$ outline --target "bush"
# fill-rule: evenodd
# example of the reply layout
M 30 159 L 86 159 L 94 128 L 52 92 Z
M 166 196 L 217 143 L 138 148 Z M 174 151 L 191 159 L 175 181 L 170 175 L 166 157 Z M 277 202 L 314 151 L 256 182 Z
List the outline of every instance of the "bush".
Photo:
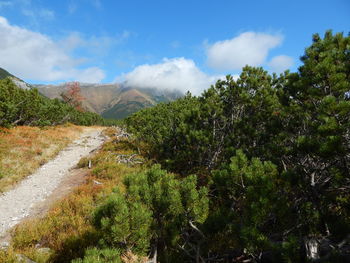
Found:
M 161 261 L 168 261 L 177 254 L 181 255 L 179 248 L 190 250 L 192 246 L 200 248 L 202 237 L 198 228 L 205 220 L 208 215 L 208 206 L 207 189 L 203 187 L 197 190 L 197 182 L 195 176 L 191 176 L 181 180 L 172 175 L 167 173 L 158 166 L 155 166 L 144 172 L 131 175 L 126 178 L 124 182 L 126 188 L 124 195 L 118 191 L 111 195 L 109 199 L 105 204 L 98 208 L 95 214 L 95 226 L 99 230 L 102 237 L 100 243 L 101 247 L 110 247 L 132 252 L 143 255 L 147 254 L 151 254 L 157 251 L 160 257 Z

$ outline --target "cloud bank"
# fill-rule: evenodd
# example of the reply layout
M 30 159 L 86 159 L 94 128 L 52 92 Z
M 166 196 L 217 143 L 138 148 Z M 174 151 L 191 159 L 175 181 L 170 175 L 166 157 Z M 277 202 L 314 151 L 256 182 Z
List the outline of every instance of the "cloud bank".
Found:
M 105 77 L 105 73 L 101 69 L 97 67 L 80 68 L 84 59 L 73 58 L 69 53 L 70 51 L 59 45 L 47 36 L 43 34 L 35 32 L 16 26 L 9 24 L 6 18 L 0 16 L 0 33 L 1 37 L 0 46 L 0 66 L 21 78 L 30 79 L 38 81 L 49 81 L 66 80 L 70 79 L 85 82 L 99 82 Z
M 181 57 L 170 59 L 164 58 L 162 63 L 151 65 L 147 64 L 139 66 L 129 73 L 125 74 L 121 77 L 127 85 L 140 88 L 156 88 L 164 90 L 179 90 L 183 92 L 189 91 L 197 96 L 205 89 L 209 88 L 211 84 L 214 84 L 221 76 L 210 76 L 198 69 L 193 60 L 187 59 Z
M 271 34 L 252 32 L 245 32 L 231 39 L 216 42 L 213 44 L 207 46 L 207 62 L 209 66 L 217 70 L 239 70 L 246 65 L 255 66 L 259 66 L 265 63 L 267 57 L 270 50 L 280 45 L 283 40 L 283 36 L 278 34 L 273 35 Z
M 231 70 L 235 79 L 239 76 L 233 73 L 239 72 L 245 65 L 256 66 L 266 65 L 274 72 L 280 73 L 289 68 L 293 65 L 293 59 L 285 55 L 274 56 L 269 62 L 268 57 L 270 50 L 280 45 L 283 40 L 283 36 L 278 34 L 273 35 L 271 34 L 252 32 L 245 32 L 234 38 L 227 40 L 219 41 L 207 46 L 206 51 L 208 65 L 217 70 L 226 71 Z M 134 87 L 143 88 L 148 87 L 169 90 L 179 89 L 183 92 L 190 91 L 194 94 L 198 95 L 204 90 L 208 88 L 218 80 L 223 78 L 223 76 L 206 74 L 197 67 L 193 60 L 182 58 L 175 58 L 171 59 L 163 59 L 162 63 L 152 65 L 148 64 L 142 65 L 137 67 L 132 71 L 118 78 L 119 81 L 124 80 L 126 84 Z
M 75 57 L 70 54 L 78 48 L 99 57 L 103 57 L 107 55 L 111 47 L 123 43 L 135 34 L 127 30 L 113 37 L 105 36 L 99 37 L 91 36 L 87 38 L 77 32 L 73 32 L 65 38 L 57 41 L 43 34 L 10 24 L 5 18 L 0 16 L 0 34 L 2 38 L 0 42 L 0 66 L 21 78 L 39 81 L 67 81 L 72 80 L 97 83 L 102 81 L 105 77 L 104 71 L 97 67 L 83 67 L 88 59 L 81 57 Z M 206 52 L 208 65 L 215 69 L 225 71 L 229 70 L 233 73 L 237 73 L 245 65 L 257 66 L 266 65 L 273 71 L 279 73 L 293 66 L 293 58 L 283 55 L 275 56 L 267 63 L 267 58 L 270 50 L 280 45 L 284 36 L 253 32 L 245 32 L 231 39 L 219 41 L 207 46 Z M 146 64 L 138 66 L 128 73 L 122 75 L 117 79 L 125 81 L 126 85 L 142 88 L 156 88 L 166 90 L 179 90 L 183 92 L 190 91 L 196 96 L 215 83 L 223 75 L 209 75 L 200 70 L 193 60 L 181 57 L 169 59 L 165 58 L 158 64 Z M 181 43 L 175 41 L 173 47 L 177 48 Z

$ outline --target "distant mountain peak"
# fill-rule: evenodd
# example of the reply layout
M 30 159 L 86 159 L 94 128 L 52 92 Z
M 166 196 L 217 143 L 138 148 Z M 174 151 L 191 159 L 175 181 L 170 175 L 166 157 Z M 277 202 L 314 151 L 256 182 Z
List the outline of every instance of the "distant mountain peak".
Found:
M 174 100 L 184 95 L 178 91 L 161 91 L 157 89 L 145 88 L 137 88 L 117 83 L 104 84 L 88 83 L 80 83 L 82 96 L 86 99 L 83 102 L 83 107 L 88 110 L 100 114 L 106 118 L 117 119 L 121 119 L 143 108 L 150 107 L 155 105 L 160 102 L 166 102 Z M 34 85 L 42 94 L 50 98 L 60 98 L 60 94 L 64 91 L 67 83 L 56 85 Z
M 31 89 L 31 86 L 19 78 L 13 75 L 6 70 L 2 68 L 0 68 L 0 79 L 3 79 L 9 77 L 14 83 L 14 84 L 20 88 L 25 89 Z

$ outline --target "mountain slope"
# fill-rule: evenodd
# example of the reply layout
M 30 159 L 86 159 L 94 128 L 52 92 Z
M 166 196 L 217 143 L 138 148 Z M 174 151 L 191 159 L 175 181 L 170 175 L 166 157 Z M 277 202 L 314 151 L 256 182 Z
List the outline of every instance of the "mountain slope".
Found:
M 31 89 L 31 86 L 27 84 L 27 83 L 15 76 L 10 73 L 4 69 L 2 68 L 0 68 L 0 79 L 4 79 L 8 77 L 14 82 L 17 87 L 24 89 Z
M 81 91 L 82 96 L 86 99 L 83 102 L 83 107 L 88 110 L 96 113 L 100 114 L 110 106 L 108 106 L 112 99 L 119 95 L 119 88 L 117 84 L 105 84 L 101 85 L 95 84 L 88 84 L 80 83 Z M 59 85 L 33 85 L 38 89 L 40 93 L 50 98 L 61 98 L 61 94 L 66 90 L 66 84 L 61 84 Z
M 183 95 L 179 92 L 175 91 L 161 91 L 154 89 L 141 89 L 123 86 L 122 84 L 92 84 L 80 83 L 81 93 L 85 99 L 83 102 L 83 107 L 88 110 L 102 115 L 104 118 L 117 119 L 121 119 L 141 109 L 155 105 L 160 102 L 165 102 L 174 100 Z M 58 85 L 35 85 L 39 92 L 50 98 L 60 98 L 60 94 L 65 91 L 66 84 L 62 84 Z
M 114 105 L 102 113 L 103 118 L 115 118 L 120 119 L 124 118 L 133 113 L 141 109 L 148 107 L 155 106 L 156 102 L 146 95 L 135 89 L 130 89 L 120 94 L 116 100 Z
M 3 79 L 7 77 L 14 77 L 14 76 L 4 69 L 2 68 L 0 68 L 0 79 Z

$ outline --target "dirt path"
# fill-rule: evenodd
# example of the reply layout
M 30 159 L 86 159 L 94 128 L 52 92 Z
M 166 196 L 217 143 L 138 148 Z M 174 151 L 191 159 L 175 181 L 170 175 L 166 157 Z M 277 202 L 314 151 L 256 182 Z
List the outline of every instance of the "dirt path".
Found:
M 13 189 L 0 195 L 0 238 L 5 236 L 7 231 L 12 227 L 28 216 L 33 216 L 37 211 L 36 207 L 44 201 L 50 199 L 57 189 L 66 179 L 69 175 L 70 170 L 77 164 L 82 157 L 87 155 L 93 150 L 99 147 L 104 142 L 105 138 L 101 133 L 102 129 L 100 128 L 88 128 L 81 136 L 81 137 L 59 153 L 57 157 L 42 166 L 33 174 L 22 181 Z

